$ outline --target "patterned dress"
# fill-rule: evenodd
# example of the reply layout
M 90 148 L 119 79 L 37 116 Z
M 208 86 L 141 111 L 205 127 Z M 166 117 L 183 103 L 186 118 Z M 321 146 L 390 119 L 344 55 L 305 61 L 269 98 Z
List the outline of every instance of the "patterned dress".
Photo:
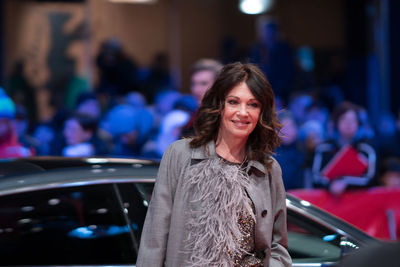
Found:
M 228 255 L 229 255 L 233 262 L 234 267 L 263 267 L 263 261 L 255 255 L 255 221 L 251 215 L 246 212 L 242 211 L 239 214 L 237 223 L 243 235 L 239 240 L 235 240 L 239 243 L 239 245 L 242 251 L 235 253 L 228 251 Z M 242 163 L 233 163 L 221 158 L 221 159 L 224 164 L 237 165 L 244 172 L 246 168 L 246 162 Z M 254 205 L 250 198 L 246 192 L 246 195 L 254 213 L 255 211 Z

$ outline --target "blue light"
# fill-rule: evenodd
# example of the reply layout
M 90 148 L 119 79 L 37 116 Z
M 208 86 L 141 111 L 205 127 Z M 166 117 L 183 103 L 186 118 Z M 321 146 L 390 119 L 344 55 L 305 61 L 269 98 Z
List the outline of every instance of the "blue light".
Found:
M 83 239 L 93 239 L 108 236 L 113 236 L 121 234 L 128 233 L 130 230 L 128 225 L 122 226 L 111 225 L 109 226 L 83 227 L 79 227 L 69 232 L 68 236 Z M 134 224 L 132 224 L 132 229 L 136 231 L 137 229 L 138 231 L 138 225 Z
M 68 236 L 75 237 L 85 239 L 93 238 L 93 230 L 92 230 L 87 227 L 79 227 L 69 232 Z
M 333 234 L 331 235 L 327 235 L 322 238 L 323 240 L 323 241 L 327 242 L 334 241 L 332 240 L 336 239 L 337 235 Z

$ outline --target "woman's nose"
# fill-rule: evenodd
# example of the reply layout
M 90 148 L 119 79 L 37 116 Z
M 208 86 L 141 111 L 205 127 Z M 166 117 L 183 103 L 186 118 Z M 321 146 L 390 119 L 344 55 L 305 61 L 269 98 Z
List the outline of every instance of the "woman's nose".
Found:
M 247 109 L 247 105 L 240 105 L 239 107 L 238 114 L 242 115 L 243 116 L 247 115 L 248 113 Z

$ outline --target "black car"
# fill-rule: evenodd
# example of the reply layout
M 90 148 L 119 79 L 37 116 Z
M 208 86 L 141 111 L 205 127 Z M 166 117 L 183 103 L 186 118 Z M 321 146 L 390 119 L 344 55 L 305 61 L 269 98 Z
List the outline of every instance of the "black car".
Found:
M 0 162 L 0 265 L 5 266 L 83 266 L 135 266 L 142 227 L 149 202 L 158 167 L 158 162 L 145 160 L 106 158 L 69 158 L 35 157 Z M 293 260 L 293 266 L 335 266 L 343 256 L 367 244 L 381 242 L 332 215 L 317 208 L 309 203 L 287 194 L 289 251 Z

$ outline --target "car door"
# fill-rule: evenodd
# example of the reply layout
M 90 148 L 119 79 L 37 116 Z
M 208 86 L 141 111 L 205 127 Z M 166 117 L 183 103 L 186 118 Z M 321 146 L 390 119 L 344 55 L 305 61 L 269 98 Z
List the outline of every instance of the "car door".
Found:
M 82 186 L 66 187 L 59 186 L 55 188 L 8 195 L 0 197 L 0 265 L 17 266 L 39 265 L 43 266 L 58 265 L 56 266 L 75 265 L 103 266 L 134 265 L 137 255 L 137 245 L 146 210 L 141 194 L 132 186 L 129 191 L 130 198 L 138 202 L 138 205 L 131 203 L 138 215 L 128 220 L 120 193 L 116 184 L 91 184 Z

